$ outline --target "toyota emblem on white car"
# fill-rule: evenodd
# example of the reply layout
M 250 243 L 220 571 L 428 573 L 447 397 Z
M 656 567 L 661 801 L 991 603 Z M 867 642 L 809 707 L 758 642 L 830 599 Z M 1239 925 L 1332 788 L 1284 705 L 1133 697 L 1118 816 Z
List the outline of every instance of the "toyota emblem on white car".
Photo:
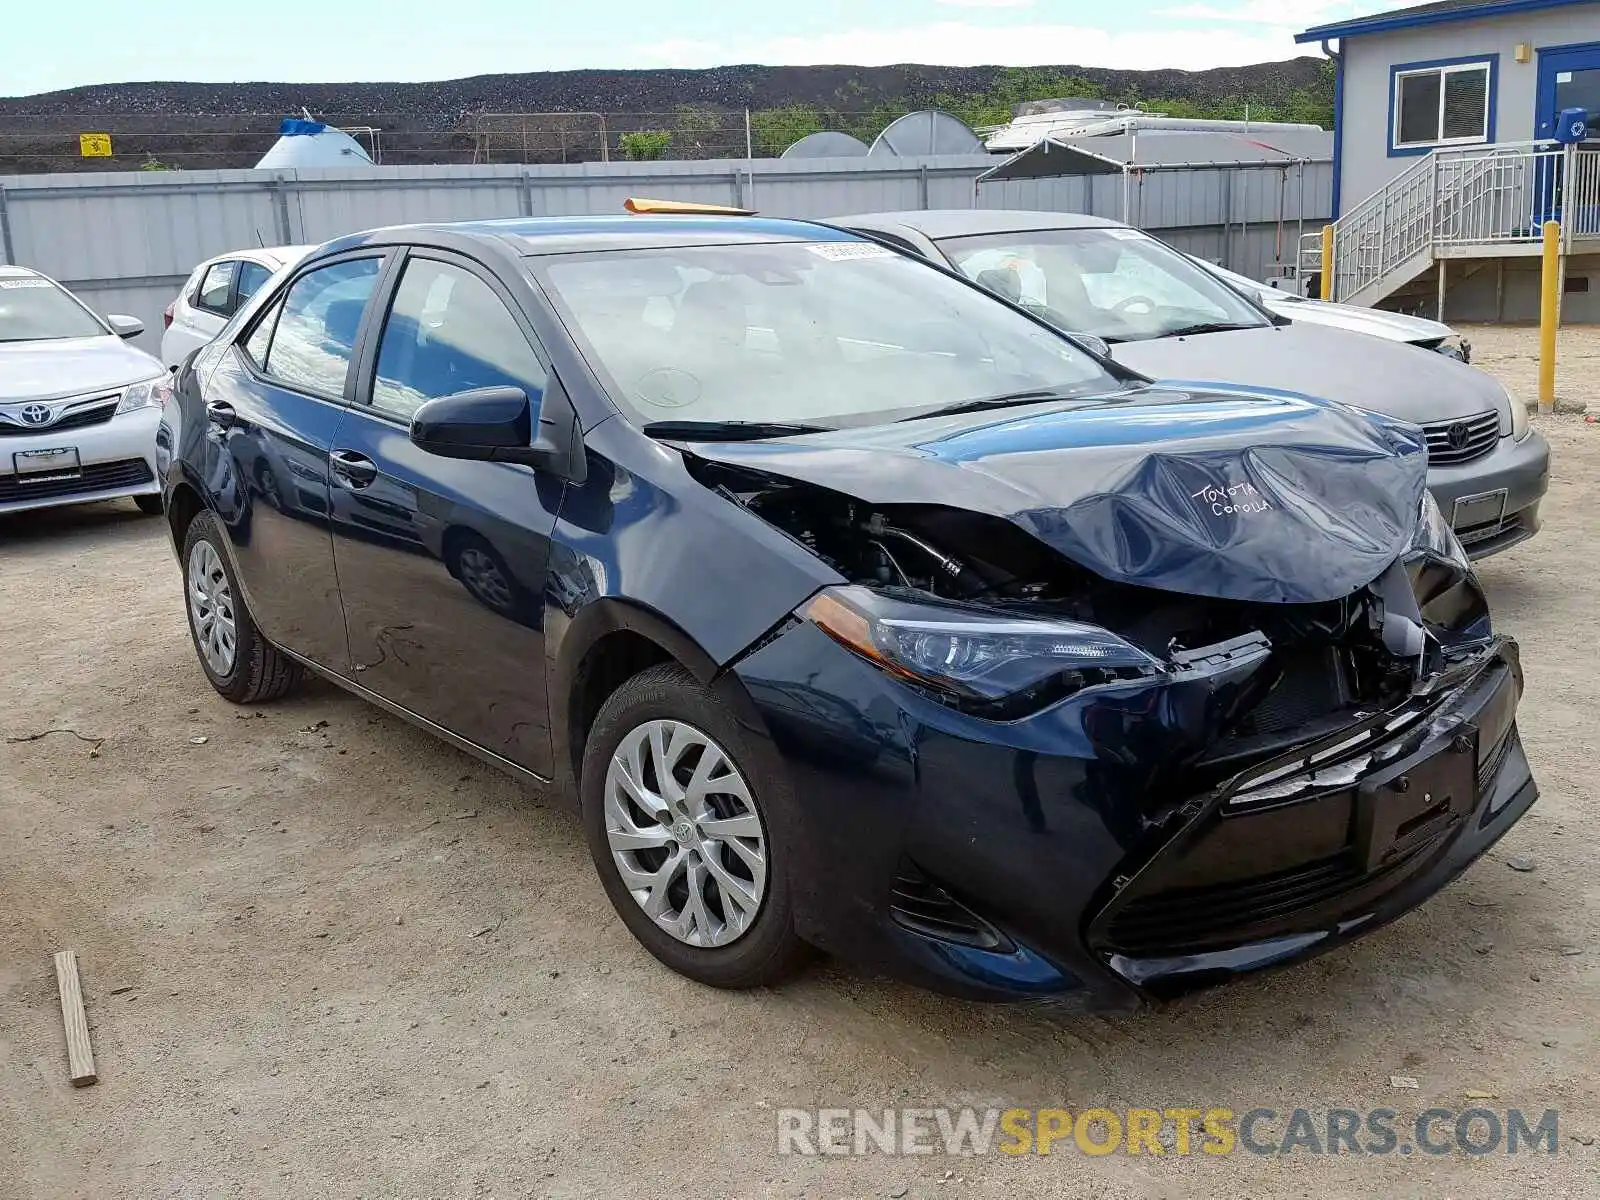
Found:
M 50 423 L 52 419 L 52 410 L 45 405 L 35 403 L 24 406 L 20 413 L 23 422 L 30 425 L 40 426 Z

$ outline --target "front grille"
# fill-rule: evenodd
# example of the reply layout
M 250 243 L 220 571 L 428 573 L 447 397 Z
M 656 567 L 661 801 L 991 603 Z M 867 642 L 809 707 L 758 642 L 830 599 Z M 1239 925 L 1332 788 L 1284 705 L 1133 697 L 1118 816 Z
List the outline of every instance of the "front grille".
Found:
M 1133 956 L 1163 957 L 1196 951 L 1237 938 L 1241 929 L 1290 921 L 1299 913 L 1315 910 L 1402 871 L 1437 844 L 1428 842 L 1370 872 L 1361 871 L 1350 854 L 1337 855 L 1281 872 L 1209 886 L 1173 889 L 1131 899 L 1114 915 L 1104 938 L 1110 949 Z
M 69 478 L 45 478 L 32 481 L 12 475 L 0 475 L 0 504 L 70 496 L 133 487 L 152 482 L 153 477 L 147 464 L 142 458 L 90 465 L 82 468 L 81 472 Z
M 1430 466 L 1444 466 L 1464 464 L 1485 456 L 1494 449 L 1500 438 L 1500 420 L 1498 412 L 1488 412 L 1469 417 L 1423 425 Z
M 0 437 L 11 436 L 43 436 L 61 431 L 88 427 L 105 423 L 110 420 L 115 413 L 119 400 L 118 396 L 112 395 L 100 401 L 69 412 L 54 423 L 46 426 L 34 426 L 0 420 Z

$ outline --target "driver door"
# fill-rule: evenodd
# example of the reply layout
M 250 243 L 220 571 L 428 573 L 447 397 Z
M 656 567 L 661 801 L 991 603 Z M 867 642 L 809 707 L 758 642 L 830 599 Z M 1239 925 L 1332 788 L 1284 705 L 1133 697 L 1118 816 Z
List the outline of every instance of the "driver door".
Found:
M 536 774 L 549 776 L 552 762 L 545 682 L 544 596 L 550 544 L 563 484 L 525 465 L 441 458 L 414 445 L 407 436 L 412 415 L 427 400 L 475 388 L 513 386 L 523 389 L 536 409 L 551 380 L 541 351 L 501 286 L 477 264 L 442 252 L 413 250 L 402 266 L 357 404 L 341 424 L 331 458 L 334 558 L 345 608 L 355 680 L 378 695 Z

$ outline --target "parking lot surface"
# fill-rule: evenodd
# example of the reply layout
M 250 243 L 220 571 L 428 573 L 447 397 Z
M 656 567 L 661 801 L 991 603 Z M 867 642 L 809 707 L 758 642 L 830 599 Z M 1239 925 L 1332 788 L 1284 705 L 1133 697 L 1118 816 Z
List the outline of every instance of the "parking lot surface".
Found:
M 212 693 L 195 662 L 162 523 L 118 502 L 0 520 L 0 646 L 5 647 L 0 754 L 0 1197 L 856 1197 L 1592 1197 L 1600 1193 L 1600 801 L 1593 722 L 1600 703 L 1600 428 L 1566 416 L 1535 419 L 1556 454 L 1543 535 L 1482 567 L 1498 626 L 1521 639 L 1528 679 L 1521 728 L 1544 798 L 1498 848 L 1424 908 L 1342 952 L 1144 1014 L 1087 1017 L 954 1003 L 826 961 L 781 991 L 726 995 L 686 982 L 651 960 L 611 914 L 568 809 L 325 684 L 263 709 L 234 709 Z M 1426 1108 L 1559 1111 L 1557 1154 L 1085 1155 L 1064 1140 L 1050 1157 L 779 1156 L 779 1109 L 964 1107 L 1396 1110 L 1401 1128 Z M 78 952 L 101 1082 L 83 1091 L 69 1087 L 50 955 L 68 947 Z M 1483 364 L 1529 394 L 1533 331 L 1473 330 Z M 1599 373 L 1600 332 L 1566 333 L 1563 389 L 1575 399 Z

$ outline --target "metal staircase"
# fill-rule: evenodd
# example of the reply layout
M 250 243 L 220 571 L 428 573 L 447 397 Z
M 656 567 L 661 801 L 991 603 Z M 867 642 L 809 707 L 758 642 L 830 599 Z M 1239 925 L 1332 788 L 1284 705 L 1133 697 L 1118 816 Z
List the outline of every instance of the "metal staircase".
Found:
M 1567 250 L 1575 239 L 1600 239 L 1600 154 L 1571 147 L 1553 149 L 1531 143 L 1465 150 L 1431 151 L 1334 223 L 1333 300 L 1371 307 L 1427 274 L 1446 259 L 1486 259 L 1539 254 L 1544 221 L 1560 220 Z

